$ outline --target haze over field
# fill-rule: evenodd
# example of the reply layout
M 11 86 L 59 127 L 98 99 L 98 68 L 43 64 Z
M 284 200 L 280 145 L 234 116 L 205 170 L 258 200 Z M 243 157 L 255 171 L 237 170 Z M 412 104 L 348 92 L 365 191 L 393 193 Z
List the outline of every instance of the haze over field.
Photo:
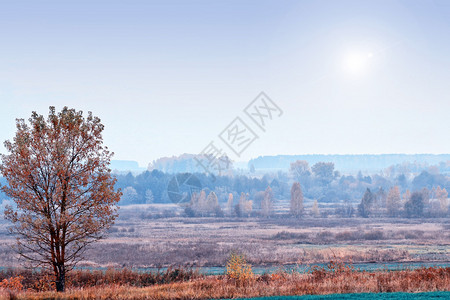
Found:
M 282 109 L 285 114 L 272 122 L 265 133 L 257 131 L 259 138 L 237 160 L 247 160 L 263 155 L 322 153 L 326 154 L 383 153 L 449 153 L 450 141 L 447 137 L 450 126 L 448 80 L 450 73 L 450 40 L 448 34 L 450 27 L 450 5 L 448 1 L 354 1 L 194 1 L 133 1 L 59 2 L 12 1 L 0 3 L 0 129 L 0 141 L 13 138 L 15 117 L 28 118 L 33 110 L 46 115 L 49 105 L 56 105 L 59 110 L 65 105 L 86 111 L 90 110 L 101 117 L 106 127 L 105 142 L 116 154 L 114 159 L 137 160 L 142 168 L 160 157 L 199 152 L 225 128 L 261 91 L 265 91 Z M 222 149 L 230 151 L 222 142 Z

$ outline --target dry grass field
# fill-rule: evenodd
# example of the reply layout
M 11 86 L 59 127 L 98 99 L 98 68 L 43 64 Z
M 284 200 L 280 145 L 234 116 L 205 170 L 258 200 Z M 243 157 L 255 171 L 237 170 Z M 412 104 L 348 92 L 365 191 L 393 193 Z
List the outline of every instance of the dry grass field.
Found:
M 38 292 L 30 290 L 0 290 L 0 299 L 153 299 L 157 300 L 168 299 L 215 299 L 270 296 L 275 295 L 306 295 L 313 294 L 317 295 L 343 293 L 368 293 L 405 292 L 413 293 L 429 291 L 450 291 L 450 268 L 434 268 L 388 272 L 359 272 L 339 263 L 330 269 L 317 268 L 308 274 L 290 273 L 281 272 L 268 275 L 253 275 L 242 280 L 238 278 L 231 278 L 224 275 L 216 276 L 202 276 L 184 281 L 146 286 L 132 286 L 132 280 L 128 284 L 88 285 L 81 288 L 74 287 L 70 288 L 64 293 L 50 292 Z
M 333 218 L 309 218 L 297 219 L 282 217 L 266 219 L 254 218 L 204 218 L 160 217 L 156 218 L 145 209 L 138 207 L 121 209 L 121 216 L 111 230 L 107 238 L 92 246 L 86 254 L 86 259 L 79 266 L 94 267 L 136 268 L 141 267 L 166 267 L 172 265 L 200 267 L 223 266 L 231 251 L 235 251 L 245 254 L 249 262 L 254 265 L 281 265 L 303 263 L 316 263 L 327 262 L 335 258 L 355 262 L 439 261 L 450 262 L 450 219 L 397 219 L 353 218 L 349 219 Z M 0 267 L 17 267 L 18 263 L 10 246 L 14 243 L 14 239 L 7 234 L 7 222 L 0 220 Z
M 197 218 L 169 217 L 162 214 L 157 217 L 141 207 L 130 207 L 121 210 L 121 215 L 106 238 L 89 249 L 80 265 L 89 269 L 76 271 L 68 276 L 68 290 L 64 294 L 51 292 L 50 280 L 42 274 L 17 269 L 20 265 L 11 247 L 15 239 L 7 233 L 8 222 L 0 219 L 0 266 L 16 268 L 10 271 L 3 270 L 2 276 L 6 279 L 0 292 L 0 298 L 11 299 L 199 299 L 253 297 L 260 296 L 348 293 L 450 291 L 450 268 L 421 268 L 413 270 L 390 271 L 386 270 L 364 271 L 352 269 L 346 262 L 375 262 L 380 264 L 394 262 L 435 262 L 448 263 L 450 259 L 450 221 L 445 219 L 416 219 L 308 218 L 296 219 L 285 217 L 267 218 Z M 254 268 L 258 266 L 273 266 L 280 269 L 270 274 L 256 274 L 252 272 L 244 280 L 226 275 L 203 275 L 195 271 L 197 267 L 217 267 L 224 268 L 231 253 L 241 253 Z M 307 273 L 283 271 L 283 265 L 326 263 L 334 261 L 326 270 L 323 266 L 311 267 Z M 130 271 L 131 268 L 149 268 L 168 267 L 176 265 L 182 266 L 181 271 L 171 268 L 160 275 Z M 109 270 L 95 270 L 101 267 Z

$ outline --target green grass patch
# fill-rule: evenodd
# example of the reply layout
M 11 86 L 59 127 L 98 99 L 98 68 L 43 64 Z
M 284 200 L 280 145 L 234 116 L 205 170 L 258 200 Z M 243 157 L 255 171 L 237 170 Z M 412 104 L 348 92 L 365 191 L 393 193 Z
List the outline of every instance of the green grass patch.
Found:
M 295 296 L 273 296 L 269 297 L 247 298 L 240 298 L 240 300 L 249 300 L 253 299 L 262 300 L 302 300 L 341 299 L 349 300 L 358 299 L 450 299 L 450 292 L 433 292 L 411 293 L 396 292 L 394 293 L 368 293 L 346 294 L 315 295 Z

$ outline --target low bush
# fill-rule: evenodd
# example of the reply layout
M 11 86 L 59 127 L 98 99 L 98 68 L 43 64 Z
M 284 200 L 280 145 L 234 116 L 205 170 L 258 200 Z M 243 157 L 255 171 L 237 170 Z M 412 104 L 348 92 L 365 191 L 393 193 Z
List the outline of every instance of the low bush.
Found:
M 276 233 L 277 234 L 271 236 L 270 239 L 275 240 L 282 240 L 301 239 L 306 239 L 310 236 L 306 233 L 297 233 L 285 231 L 283 231 Z
M 363 238 L 363 239 L 368 240 L 380 240 L 384 239 L 384 234 L 383 232 L 379 230 L 374 230 L 376 231 L 371 231 L 364 233 Z
M 335 237 L 337 241 L 351 241 L 358 240 L 361 236 L 360 232 L 354 231 L 345 231 L 337 233 Z
M 115 285 L 122 285 L 140 287 L 144 287 L 159 284 L 168 284 L 176 282 L 181 282 L 203 277 L 200 273 L 192 269 L 181 267 L 172 267 L 163 271 L 153 272 L 148 272 L 134 271 L 126 268 L 119 270 L 114 269 L 100 270 L 74 270 L 68 273 L 66 279 L 66 284 L 68 288 L 78 288 L 102 286 Z M 0 287 L 11 289 L 29 289 L 37 291 L 49 291 L 54 290 L 54 280 L 51 274 L 44 272 L 33 272 L 29 270 L 17 269 L 13 270 L 12 269 L 0 271 Z
M 226 265 L 226 274 L 229 279 L 233 281 L 237 286 L 244 286 L 250 283 L 251 280 L 253 280 L 254 276 L 251 265 L 247 263 L 245 258 L 242 254 L 231 253 Z

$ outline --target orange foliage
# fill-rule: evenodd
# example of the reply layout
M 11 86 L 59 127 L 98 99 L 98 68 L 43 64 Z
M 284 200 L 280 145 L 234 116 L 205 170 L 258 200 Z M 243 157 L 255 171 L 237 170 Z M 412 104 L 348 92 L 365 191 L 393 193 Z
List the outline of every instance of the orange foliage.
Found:
M 16 290 L 19 291 L 23 290 L 23 286 L 22 282 L 24 278 L 24 277 L 19 275 L 19 276 L 12 277 L 8 279 L 4 279 L 4 280 L 0 282 L 0 289 Z
M 226 271 L 227 277 L 236 283 L 236 285 L 241 286 L 248 284 L 252 280 L 254 276 L 251 265 L 247 263 L 245 257 L 236 253 L 232 253 L 226 265 Z

